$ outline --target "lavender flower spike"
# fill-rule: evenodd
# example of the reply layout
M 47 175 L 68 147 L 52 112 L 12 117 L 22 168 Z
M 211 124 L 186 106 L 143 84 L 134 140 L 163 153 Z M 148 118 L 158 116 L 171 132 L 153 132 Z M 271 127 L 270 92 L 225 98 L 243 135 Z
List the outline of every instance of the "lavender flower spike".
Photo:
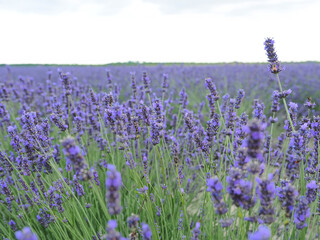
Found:
M 193 236 L 192 236 L 191 240 L 199 240 L 200 238 L 199 239 L 201 231 L 200 230 L 200 222 L 197 222 L 195 227 L 192 231 Z
M 235 106 L 235 109 L 239 109 L 242 101 L 243 101 L 243 100 L 245 96 L 245 91 L 243 89 L 239 89 L 237 95 Z
M 266 52 L 267 52 L 268 59 L 269 65 L 269 71 L 274 74 L 275 74 L 279 73 L 282 69 L 280 62 L 278 61 L 278 57 L 275 50 L 274 45 L 274 40 L 270 38 L 267 38 L 264 43 Z
M 311 217 L 310 216 L 310 209 L 308 205 L 309 204 L 309 200 L 304 196 L 301 196 L 299 200 L 299 204 L 295 210 L 294 215 L 294 221 L 296 225 L 297 229 L 302 229 L 306 227 L 307 227 L 307 218 Z
M 311 203 L 315 201 L 316 200 L 316 196 L 318 187 L 316 182 L 317 181 L 313 180 L 309 183 L 308 183 L 306 187 L 307 187 L 306 197 L 308 198 L 309 203 Z
M 107 191 L 106 194 L 106 199 L 108 208 L 110 215 L 115 215 L 120 213 L 122 209 L 121 205 L 120 204 L 120 190 L 122 183 L 121 174 L 117 171 L 115 166 L 110 164 L 108 164 L 108 169 L 107 173 L 106 186 Z
M 268 179 L 264 180 L 259 179 L 257 176 L 256 180 L 258 184 L 257 189 L 257 194 L 259 195 L 261 202 L 261 206 L 259 212 L 260 218 L 261 216 L 261 221 L 268 224 L 272 223 L 274 220 L 274 212 L 273 201 L 275 197 L 275 184 L 276 183 L 272 182 L 273 177 L 273 174 L 269 174 Z
M 211 192 L 211 197 L 214 203 L 216 210 L 216 214 L 217 214 L 221 215 L 226 213 L 228 210 L 227 205 L 224 203 L 223 198 L 223 194 L 222 192 L 223 186 L 222 184 L 216 176 L 215 178 L 211 179 L 213 178 L 207 180 L 207 191 L 210 192 Z
M 110 240 L 126 240 L 126 238 L 122 237 L 120 233 L 116 231 L 117 225 L 117 221 L 115 220 L 109 220 L 108 223 L 107 231 L 107 235 L 104 237 L 103 238 L 103 239 Z
M 271 233 L 270 229 L 266 226 L 261 225 L 256 232 L 252 233 L 249 234 L 248 239 L 249 240 L 269 240 L 271 237 Z
M 16 236 L 17 240 L 38 240 L 37 235 L 32 232 L 30 228 L 31 227 L 24 227 L 22 231 L 17 231 L 15 234 L 15 238 Z
M 143 240 L 151 240 L 152 233 L 148 225 L 149 224 L 143 223 L 142 224 L 142 230 L 143 236 Z
M 66 157 L 67 162 L 68 164 L 68 161 L 72 163 L 74 168 L 76 172 L 76 175 L 80 177 L 80 180 L 87 180 L 91 178 L 89 170 L 84 158 L 81 153 L 81 150 L 79 146 L 77 146 L 74 138 L 69 137 L 65 139 L 64 139 L 62 143 L 64 149 L 63 150 Z

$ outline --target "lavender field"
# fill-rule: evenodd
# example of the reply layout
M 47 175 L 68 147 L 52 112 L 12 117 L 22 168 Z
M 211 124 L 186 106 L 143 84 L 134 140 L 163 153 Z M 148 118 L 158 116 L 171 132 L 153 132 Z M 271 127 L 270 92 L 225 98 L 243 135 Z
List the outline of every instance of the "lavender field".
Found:
M 1 66 L 0 71 L 0 206 L 1 211 L 0 236 L 4 239 L 32 240 L 55 239 L 115 240 L 120 239 L 142 240 L 199 239 L 245 239 L 256 240 L 279 239 L 320 239 L 319 215 L 320 211 L 319 187 L 320 95 L 320 63 L 280 63 L 274 48 L 274 40 L 266 39 L 265 46 L 267 64 L 185 64 L 80 66 Z

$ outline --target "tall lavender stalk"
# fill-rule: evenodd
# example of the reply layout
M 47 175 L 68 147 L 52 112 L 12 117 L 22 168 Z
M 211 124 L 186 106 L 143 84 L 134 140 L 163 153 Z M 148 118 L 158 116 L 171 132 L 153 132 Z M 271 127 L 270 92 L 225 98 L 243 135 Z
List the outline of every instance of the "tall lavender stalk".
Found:
M 270 72 L 276 75 L 280 91 L 282 92 L 282 86 L 279 77 L 278 73 L 282 71 L 282 67 L 278 59 L 274 46 L 274 40 L 270 38 L 267 38 L 264 43 L 268 58 L 269 65 L 268 66 Z M 286 110 L 288 120 L 289 120 L 293 132 L 295 132 L 293 124 L 291 120 L 287 105 L 285 98 L 283 98 L 283 102 Z
M 110 215 L 116 215 L 120 213 L 122 209 L 120 201 L 120 189 L 122 184 L 122 180 L 120 172 L 117 171 L 115 166 L 110 164 L 108 164 L 108 169 L 107 173 L 106 186 L 107 191 L 106 192 L 106 200 L 108 208 Z

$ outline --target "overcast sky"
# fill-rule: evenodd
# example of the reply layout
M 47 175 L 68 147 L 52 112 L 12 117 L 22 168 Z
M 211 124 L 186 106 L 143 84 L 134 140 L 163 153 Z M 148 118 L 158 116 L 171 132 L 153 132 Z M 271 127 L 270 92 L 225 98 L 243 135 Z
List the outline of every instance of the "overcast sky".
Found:
M 230 62 L 234 61 L 251 62 L 261 62 L 266 61 L 263 43 L 266 37 L 273 37 L 276 42 L 276 47 L 280 61 L 295 61 L 320 60 L 320 1 L 315 0 L 163 0 L 10 0 L 0 0 L 0 63 L 10 64 L 15 63 L 99 64 L 115 62 L 137 61 L 160 62 Z

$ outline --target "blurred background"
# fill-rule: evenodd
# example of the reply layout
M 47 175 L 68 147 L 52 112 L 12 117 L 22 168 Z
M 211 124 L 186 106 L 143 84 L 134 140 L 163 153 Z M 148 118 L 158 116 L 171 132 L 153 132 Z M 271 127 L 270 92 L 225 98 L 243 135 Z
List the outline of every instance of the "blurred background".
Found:
M 0 63 L 5 64 L 31 63 L 48 64 L 102 64 L 133 61 L 146 62 L 195 62 L 199 63 L 232 62 L 265 62 L 266 58 L 263 44 L 265 37 L 273 37 L 276 42 L 276 47 L 280 61 L 320 61 L 319 45 L 320 41 L 319 23 L 320 19 L 320 1 L 314 0 L 228 0 L 224 1 L 216 0 L 112 0 L 53 0 L 49 1 L 37 0 L 0 0 L 0 20 L 1 24 L 0 53 Z

